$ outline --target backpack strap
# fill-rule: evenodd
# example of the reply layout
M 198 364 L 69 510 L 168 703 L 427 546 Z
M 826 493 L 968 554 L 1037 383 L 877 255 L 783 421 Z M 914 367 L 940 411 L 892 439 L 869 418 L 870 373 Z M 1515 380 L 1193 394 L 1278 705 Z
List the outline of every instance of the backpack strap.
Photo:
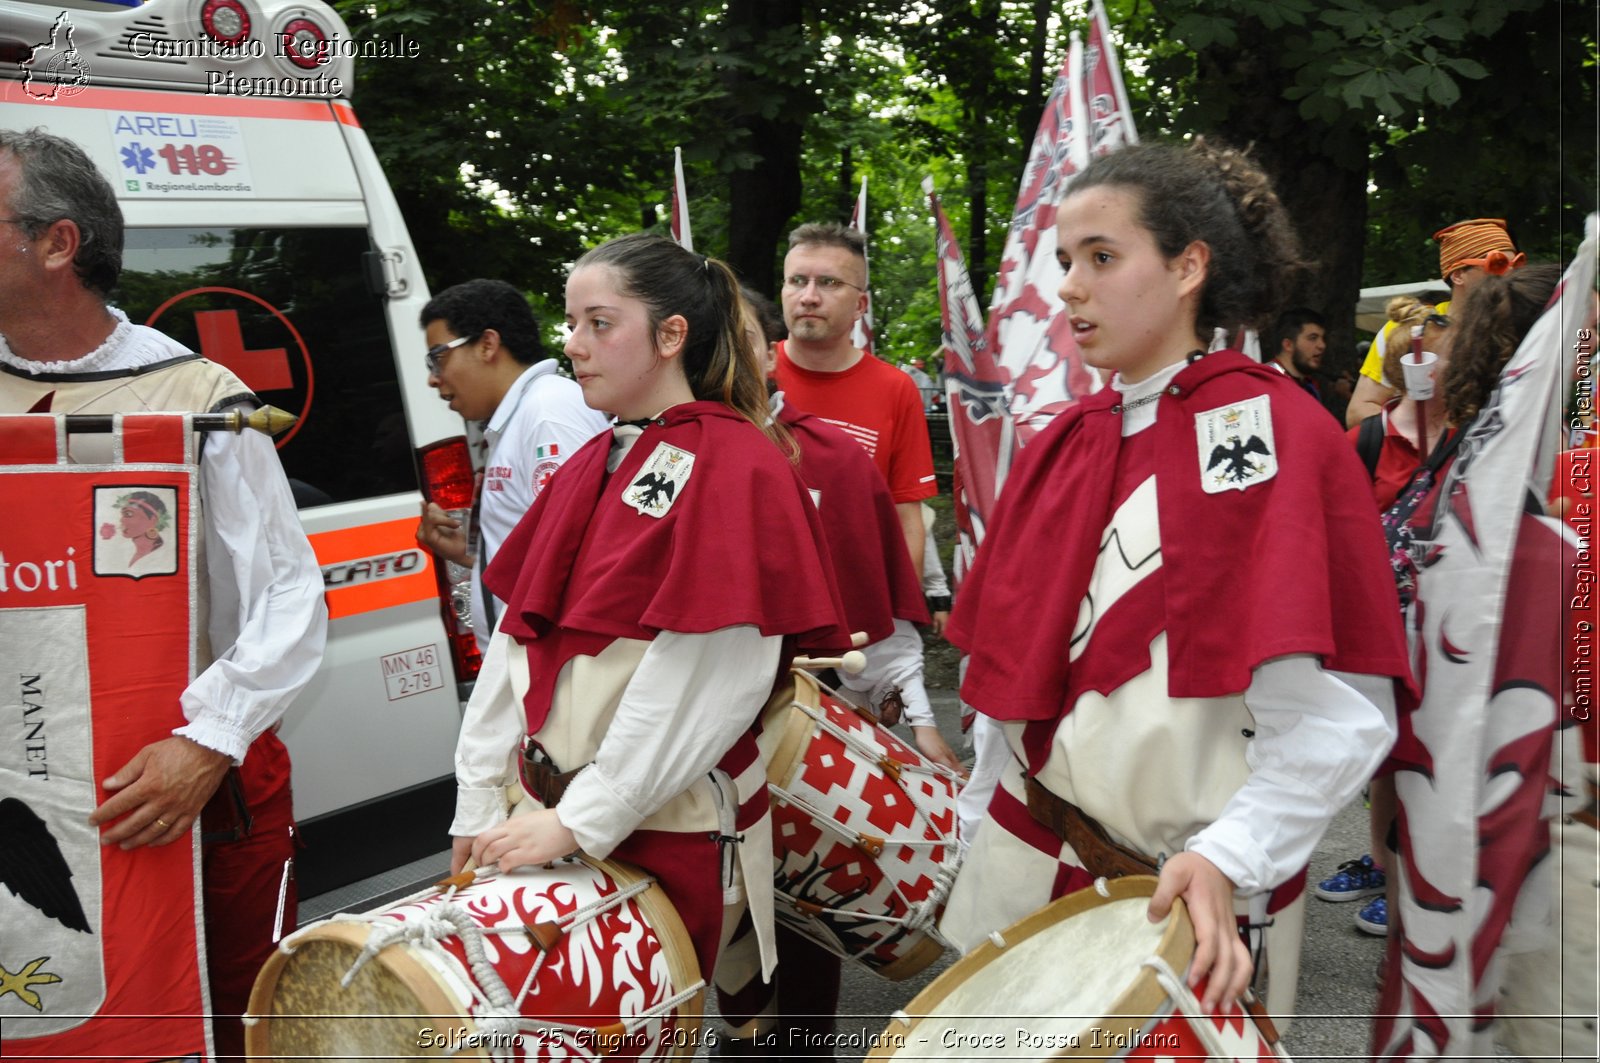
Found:
M 1367 417 L 1360 422 L 1356 443 L 1356 449 L 1367 471 L 1369 479 L 1375 479 L 1377 467 L 1381 454 L 1385 432 L 1384 414 L 1381 412 Z

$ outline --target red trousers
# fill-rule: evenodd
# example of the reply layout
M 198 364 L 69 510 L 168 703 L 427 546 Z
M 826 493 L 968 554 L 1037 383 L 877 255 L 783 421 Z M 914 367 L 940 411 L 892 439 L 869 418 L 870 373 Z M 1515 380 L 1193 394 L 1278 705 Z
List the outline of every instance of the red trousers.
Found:
M 217 1059 L 244 1059 L 242 1015 L 258 972 L 276 947 L 276 940 L 296 927 L 297 897 L 292 865 L 295 845 L 289 754 L 280 739 L 269 730 L 252 744 L 239 770 L 230 771 L 202 814 L 203 846 L 202 850 L 205 944 Z

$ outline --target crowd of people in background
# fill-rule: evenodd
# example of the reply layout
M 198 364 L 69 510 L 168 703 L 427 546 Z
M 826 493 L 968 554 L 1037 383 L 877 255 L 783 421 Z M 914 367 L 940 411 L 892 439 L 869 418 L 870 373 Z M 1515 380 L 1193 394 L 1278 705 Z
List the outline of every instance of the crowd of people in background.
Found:
M 1095 160 L 1070 185 L 1055 228 L 1063 298 L 1078 350 L 1105 379 L 1023 449 L 943 632 L 969 657 L 960 696 L 997 725 L 1006 750 L 943 914 L 941 934 L 964 951 L 1059 897 L 1132 870 L 1156 876 L 1151 920 L 1184 899 L 1197 943 L 1187 980 L 1209 1008 L 1228 1008 L 1266 966 L 1269 1007 L 1293 1013 L 1307 862 L 1333 816 L 1370 786 L 1373 846 L 1309 890 L 1324 901 L 1362 900 L 1358 925 L 1396 938 L 1384 990 L 1402 1013 L 1426 995 L 1396 909 L 1396 866 L 1417 868 L 1416 837 L 1401 815 L 1433 705 L 1414 644 L 1429 572 L 1413 548 L 1451 503 L 1438 494 L 1505 366 L 1555 290 L 1557 268 L 1526 263 L 1497 219 L 1465 220 L 1437 232 L 1449 302 L 1396 299 L 1345 409 L 1326 368 L 1327 314 L 1285 305 L 1305 257 L 1266 176 L 1242 153 L 1199 142 L 1132 147 Z M 839 1005 L 839 959 L 774 929 L 768 784 L 756 740 L 759 716 L 798 651 L 842 651 L 864 641 L 865 671 L 835 676 L 840 692 L 887 722 L 902 720 L 927 762 L 965 772 L 928 704 L 920 627 L 942 627 L 951 603 L 923 504 L 937 492 L 927 416 L 940 388 L 920 363 L 900 371 L 850 342 L 867 297 L 863 237 L 831 222 L 793 231 L 774 309 L 719 262 L 647 233 L 606 241 L 573 265 L 564 296 L 571 380 L 560 374 L 519 291 L 503 281 L 473 280 L 444 289 L 422 311 L 430 383 L 452 410 L 485 426 L 486 463 L 472 523 L 424 505 L 417 542 L 473 573 L 472 616 L 486 660 L 461 723 L 452 863 L 515 869 L 581 852 L 645 868 L 676 905 L 734 1033 L 728 1054 L 763 1054 L 759 1039 L 776 1027 L 829 1029 Z M 267 442 L 249 435 L 208 445 L 201 479 L 211 555 L 213 664 L 184 695 L 189 724 L 117 773 L 97 817 L 109 842 L 156 846 L 223 811 L 212 795 L 237 795 L 267 850 L 235 864 L 251 828 L 206 846 L 205 884 L 231 912 L 251 888 L 250 958 L 294 916 L 279 886 L 287 765 L 270 726 L 309 673 L 325 624 L 316 569 Z M 90 229 L 85 210 L 115 215 L 115 199 L 80 151 L 46 134 L 0 136 L 0 224 L 17 227 L 0 250 L 0 394 L 9 410 L 35 409 L 44 369 L 60 411 L 80 380 L 172 371 L 186 409 L 254 400 L 236 381 L 106 307 L 121 228 Z M 1563 664 L 1547 651 L 1518 676 L 1554 701 L 1525 772 L 1536 789 L 1505 865 L 1514 899 L 1550 846 L 1552 816 L 1582 785 L 1549 775 L 1565 716 Z M 1556 601 L 1562 552 L 1578 548 L 1530 498 L 1525 521 L 1547 564 L 1512 581 L 1536 601 Z M 215 688 L 224 662 L 244 658 L 275 693 L 247 703 Z M 93 194 L 38 225 L 31 205 L 68 172 Z M 1257 331 L 1263 358 L 1205 348 L 1214 331 Z M 245 1008 L 239 973 L 212 969 L 214 1000 L 235 1016 Z M 1587 517 L 1591 491 L 1541 490 L 1570 522 Z M 1546 970 L 1517 1005 L 1552 1013 L 1555 975 Z M 225 566 L 240 538 L 262 540 L 262 570 Z M 241 490 L 261 503 L 230 532 Z M 238 1053 L 238 1027 L 219 1025 L 219 1045 Z M 1450 711 L 1486 715 L 1488 698 Z

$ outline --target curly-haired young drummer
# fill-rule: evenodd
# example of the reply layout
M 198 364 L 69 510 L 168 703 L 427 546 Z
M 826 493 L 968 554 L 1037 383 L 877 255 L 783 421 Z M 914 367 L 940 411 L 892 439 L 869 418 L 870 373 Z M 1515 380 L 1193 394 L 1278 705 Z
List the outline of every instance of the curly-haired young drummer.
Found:
M 952 619 L 949 638 L 972 655 L 962 698 L 1003 723 L 1013 756 L 955 886 L 941 929 L 963 949 L 1098 876 L 1161 866 L 1150 915 L 1159 919 L 1181 895 L 1198 938 L 1190 984 L 1207 975 L 1206 1006 L 1240 995 L 1252 974 L 1252 957 L 1235 929 L 1235 911 L 1298 878 L 1328 822 L 1368 778 L 1394 740 L 1393 681 L 1408 675 L 1392 580 L 1360 464 L 1336 426 L 1292 380 L 1233 351 L 1202 354 L 1214 327 L 1258 326 L 1280 307 L 1299 258 L 1291 226 L 1265 176 L 1241 154 L 1198 143 L 1187 149 L 1149 144 L 1101 157 L 1076 178 L 1056 217 L 1063 297 L 1078 347 L 1111 383 L 1064 414 L 1024 449 Z M 1275 984 L 1295 977 L 1274 955 Z
M 609 242 L 580 258 L 567 284 L 568 353 L 588 404 L 617 416 L 617 424 L 570 458 L 509 538 L 486 573 L 485 584 L 508 605 L 468 709 L 457 754 L 458 801 L 454 860 L 509 868 L 548 861 L 576 850 L 641 866 L 659 880 L 690 930 L 703 974 L 710 978 L 727 904 L 747 897 L 770 973 L 772 855 L 765 776 L 751 730 L 799 638 L 814 646 L 847 643 L 818 518 L 791 462 L 767 435 L 766 390 L 740 323 L 737 284 L 727 266 L 641 233 Z M 524 787 L 544 808 L 503 821 L 502 785 L 517 777 L 519 742 L 526 736 L 520 767 Z

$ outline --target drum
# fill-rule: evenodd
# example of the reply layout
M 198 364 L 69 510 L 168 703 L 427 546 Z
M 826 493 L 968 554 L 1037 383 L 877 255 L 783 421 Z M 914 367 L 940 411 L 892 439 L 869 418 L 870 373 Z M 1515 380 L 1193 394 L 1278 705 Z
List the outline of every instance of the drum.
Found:
M 839 699 L 807 672 L 795 671 L 792 689 L 784 690 L 768 704 L 760 743 L 767 762 L 772 801 L 778 919 L 828 950 L 893 980 L 908 978 L 938 959 L 946 945 L 934 929 L 954 880 L 960 854 L 956 839 L 956 799 L 960 778 L 942 766 L 933 764 L 870 716 Z
M 678 914 L 654 879 L 629 866 L 579 855 L 543 868 L 469 873 L 367 914 L 334 916 L 286 938 L 256 979 L 245 1021 L 247 1050 L 252 1059 L 332 1059 L 449 1056 L 503 1060 L 608 1056 L 642 1060 L 694 1055 L 705 992 L 691 941 Z
M 1288 1060 L 1271 1045 L 1277 1036 L 1263 1015 L 1260 1024 L 1235 1001 L 1216 1016 L 1207 1016 L 1183 980 L 1195 946 L 1192 926 L 1180 900 L 1162 924 L 1149 923 L 1146 913 L 1157 879 L 1138 876 L 1111 880 L 1063 897 L 1001 932 L 953 965 L 908 1004 L 874 1040 L 868 1059 L 915 1058 L 968 1059 L 984 1055 L 1011 1060 L 1074 1058 Z

